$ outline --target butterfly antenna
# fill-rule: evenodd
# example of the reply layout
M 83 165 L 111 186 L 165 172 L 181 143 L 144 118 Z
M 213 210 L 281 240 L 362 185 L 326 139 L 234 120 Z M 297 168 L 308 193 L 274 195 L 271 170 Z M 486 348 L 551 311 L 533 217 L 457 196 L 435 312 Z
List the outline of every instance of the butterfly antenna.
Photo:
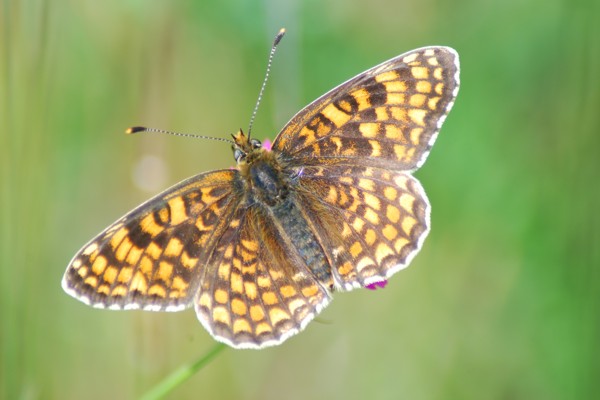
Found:
M 255 107 L 250 120 L 248 131 L 248 140 L 251 135 L 251 131 L 258 109 L 260 103 L 268 80 L 273 59 L 277 46 L 283 37 L 286 31 L 282 27 L 275 37 L 269 56 L 266 71 L 265 77 L 261 87 Z
M 234 144 L 234 142 L 230 140 L 224 138 L 220 138 L 201 135 L 185 133 L 174 132 L 161 129 L 152 128 L 137 126 L 131 127 L 126 130 L 125 134 L 133 134 L 143 132 L 148 132 L 166 134 L 175 136 L 196 138 L 201 139 L 205 139 L 218 141 L 222 141 Z

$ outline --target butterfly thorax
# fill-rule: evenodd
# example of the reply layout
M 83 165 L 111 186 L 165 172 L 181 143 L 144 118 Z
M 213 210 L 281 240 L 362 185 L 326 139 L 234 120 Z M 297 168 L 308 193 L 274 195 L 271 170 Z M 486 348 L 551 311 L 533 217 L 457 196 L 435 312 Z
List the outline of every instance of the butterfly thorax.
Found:
M 234 136 L 235 144 L 233 149 L 240 174 L 242 183 L 245 188 L 243 192 L 247 194 L 247 202 L 251 205 L 258 202 L 266 205 L 270 207 L 276 206 L 286 199 L 289 192 L 290 174 L 285 172 L 282 164 L 275 152 L 271 152 L 261 147 L 260 142 L 254 139 L 250 140 L 241 130 Z

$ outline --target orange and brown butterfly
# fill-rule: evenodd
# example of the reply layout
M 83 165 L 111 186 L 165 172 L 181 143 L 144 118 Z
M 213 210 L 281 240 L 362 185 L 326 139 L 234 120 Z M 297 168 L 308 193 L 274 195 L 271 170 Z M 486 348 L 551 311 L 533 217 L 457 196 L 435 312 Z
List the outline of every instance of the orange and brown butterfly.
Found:
M 205 172 L 177 184 L 126 214 L 88 243 L 72 259 L 63 278 L 64 291 L 94 308 L 176 311 L 194 307 L 200 321 L 215 339 L 236 348 L 261 348 L 278 344 L 300 331 L 331 301 L 333 291 L 347 291 L 383 282 L 399 270 L 407 266 L 420 249 L 429 230 L 430 206 L 421 184 L 411 174 L 423 164 L 456 97 L 459 86 L 459 62 L 457 53 L 449 47 L 419 48 L 389 60 L 362 73 L 323 95 L 296 114 L 274 140 L 270 151 L 261 147 L 261 143 L 240 131 L 232 137 L 236 169 Z

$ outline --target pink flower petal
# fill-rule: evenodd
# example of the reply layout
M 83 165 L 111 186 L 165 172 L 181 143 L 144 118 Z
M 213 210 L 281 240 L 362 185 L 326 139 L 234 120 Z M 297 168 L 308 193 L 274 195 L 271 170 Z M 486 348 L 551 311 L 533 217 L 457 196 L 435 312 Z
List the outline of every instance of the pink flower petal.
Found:
M 262 148 L 263 148 L 268 151 L 271 151 L 272 146 L 272 142 L 267 138 L 262 142 Z
M 384 281 L 375 282 L 364 287 L 370 290 L 376 290 L 379 288 L 383 289 L 384 288 L 385 288 L 388 282 L 387 280 L 382 280 Z

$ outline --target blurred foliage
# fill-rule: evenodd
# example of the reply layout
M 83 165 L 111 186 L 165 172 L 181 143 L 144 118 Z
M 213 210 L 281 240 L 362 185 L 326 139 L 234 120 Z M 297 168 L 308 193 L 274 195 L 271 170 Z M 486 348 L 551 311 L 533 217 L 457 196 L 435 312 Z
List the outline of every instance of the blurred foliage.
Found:
M 230 149 L 221 143 L 153 135 L 128 137 L 122 133 L 126 127 L 139 124 L 224 137 L 247 125 L 261 81 L 272 37 L 282 25 L 287 28 L 254 130 L 258 137 L 272 137 L 297 110 L 332 87 L 375 64 L 416 47 L 438 43 L 456 48 L 462 57 L 461 92 L 427 163 L 418 174 L 433 204 L 433 230 L 412 267 L 396 275 L 385 290 L 342 293 L 306 331 L 281 346 L 260 351 L 226 351 L 172 394 L 172 398 L 300 399 L 309 398 L 447 399 L 518 398 L 570 399 L 593 397 L 599 391 L 600 269 L 600 161 L 600 2 L 590 0 L 394 1 L 250 1 L 206 2 L 154 0 L 83 1 L 3 0 L 0 13 L 0 399 L 130 398 L 138 396 L 182 364 L 193 362 L 215 345 L 191 311 L 173 314 L 98 311 L 84 306 L 64 294 L 59 283 L 70 257 L 90 238 L 133 206 L 186 176 L 234 164 Z

